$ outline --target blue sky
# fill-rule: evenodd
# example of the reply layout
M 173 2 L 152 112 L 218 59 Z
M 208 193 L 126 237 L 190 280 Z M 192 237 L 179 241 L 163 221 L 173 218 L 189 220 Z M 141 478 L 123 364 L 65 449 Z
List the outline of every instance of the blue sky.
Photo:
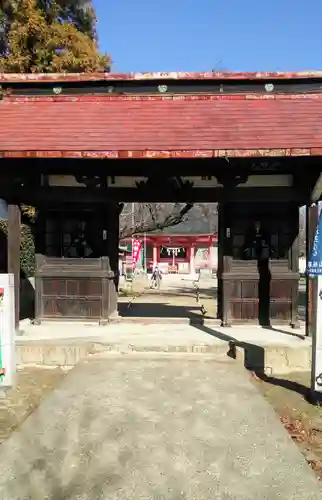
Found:
M 322 0 L 153 0 L 93 0 L 97 11 L 100 49 L 113 55 L 113 72 L 146 71 L 207 71 L 212 69 L 234 71 L 292 71 L 308 69 L 322 69 Z

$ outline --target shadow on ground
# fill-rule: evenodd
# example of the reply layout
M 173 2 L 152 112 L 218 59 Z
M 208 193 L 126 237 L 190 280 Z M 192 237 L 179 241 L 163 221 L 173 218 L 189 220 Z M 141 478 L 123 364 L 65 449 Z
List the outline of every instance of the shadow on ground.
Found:
M 270 377 L 262 373 L 257 373 L 258 378 L 262 381 L 270 384 L 276 386 L 283 388 L 301 395 L 306 399 L 308 399 L 310 395 L 309 387 L 295 381 L 282 378 L 274 377 Z
M 191 323 L 195 328 L 216 338 L 228 342 L 228 349 L 227 356 L 237 360 L 238 356 L 238 349 L 241 349 L 244 353 L 244 367 L 248 370 L 254 372 L 257 377 L 261 380 L 272 385 L 279 386 L 302 395 L 305 399 L 309 399 L 309 390 L 308 386 L 303 385 L 298 382 L 277 377 L 265 375 L 265 352 L 264 347 L 248 342 L 239 341 L 234 337 L 203 324 Z M 283 333 L 287 336 L 290 333 L 274 328 L 266 328 L 264 329 L 276 331 Z M 300 338 L 306 338 L 300 336 Z
M 135 302 L 135 299 L 132 304 L 130 300 L 127 302 L 119 302 L 118 306 L 118 310 L 121 317 L 156 318 L 185 318 L 191 320 L 198 319 L 200 323 L 200 318 L 209 319 L 216 319 L 215 303 L 213 309 L 213 315 L 209 313 L 202 314 L 201 307 L 197 305 L 193 306 L 188 306 L 172 305 L 164 303 Z
M 234 337 L 210 327 L 203 324 L 191 324 L 196 328 L 201 331 L 210 335 L 220 340 L 228 342 L 228 350 L 227 355 L 233 359 L 237 359 L 238 354 L 237 350 L 240 348 L 244 350 L 244 364 L 245 368 L 253 371 L 257 371 L 260 373 L 264 373 L 265 365 L 265 352 L 263 347 L 247 342 L 243 342 L 239 341 Z
M 171 289 L 170 287 L 164 290 L 161 288 L 158 294 L 162 296 L 181 296 L 179 297 L 185 296 L 195 298 L 196 296 L 196 289 L 192 287 L 191 288 L 183 287 L 174 287 Z M 212 299 L 217 300 L 218 292 L 217 288 L 215 286 L 207 288 L 198 287 L 200 297 L 207 299 Z

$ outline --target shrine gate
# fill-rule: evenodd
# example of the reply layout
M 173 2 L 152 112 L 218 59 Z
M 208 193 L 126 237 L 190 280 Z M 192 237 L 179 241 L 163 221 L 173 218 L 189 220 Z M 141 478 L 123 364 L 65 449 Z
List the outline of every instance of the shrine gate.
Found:
M 163 273 L 167 273 L 194 274 L 204 268 L 210 271 L 217 271 L 217 260 L 214 245 L 217 245 L 217 234 L 180 234 L 161 232 L 153 232 L 146 235 L 136 235 L 136 237 L 141 243 L 143 262 L 141 262 L 151 273 L 153 269 L 157 264 Z M 131 238 L 124 238 L 121 243 L 131 246 Z M 126 256 L 123 260 L 126 262 Z
M 123 202 L 219 202 L 218 262 L 219 302 L 218 315 L 223 325 L 235 323 L 256 322 L 261 324 L 288 323 L 297 327 L 299 206 L 319 201 L 322 188 L 321 166 L 322 146 L 322 72 L 308 73 L 162 73 L 123 75 L 103 74 L 0 74 L 0 196 L 9 203 L 8 240 L 8 271 L 15 273 L 17 292 L 19 288 L 19 244 L 20 204 L 35 206 L 38 214 L 35 225 L 36 265 L 35 285 L 36 293 L 35 321 L 52 320 L 96 320 L 103 324 L 117 316 L 118 258 L 119 216 Z M 19 312 L 19 292 L 15 300 L 17 319 Z

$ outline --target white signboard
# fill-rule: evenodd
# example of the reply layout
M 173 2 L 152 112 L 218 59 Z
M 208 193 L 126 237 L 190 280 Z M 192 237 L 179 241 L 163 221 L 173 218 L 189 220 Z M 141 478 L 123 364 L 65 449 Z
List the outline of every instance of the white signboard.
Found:
M 185 250 L 184 249 L 180 247 L 176 247 L 170 248 L 172 247 L 167 247 L 166 249 L 168 256 L 176 256 L 176 258 L 181 251 L 181 250 Z
M 14 278 L 13 274 L 0 274 L 0 389 L 10 387 L 14 385 L 16 369 L 15 360 L 15 315 L 14 292 Z
M 312 378 L 311 385 L 313 392 L 314 402 L 322 404 L 322 277 L 320 274 L 317 278 L 317 295 L 316 312 L 314 324 L 314 333 L 312 337 L 312 354 L 313 352 L 312 361 Z

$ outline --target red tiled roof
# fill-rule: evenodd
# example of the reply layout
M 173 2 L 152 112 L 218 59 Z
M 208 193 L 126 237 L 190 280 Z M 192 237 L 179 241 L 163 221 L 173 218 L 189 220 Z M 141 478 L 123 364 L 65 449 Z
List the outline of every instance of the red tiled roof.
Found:
M 322 78 L 322 71 L 304 71 L 300 72 L 156 72 L 134 73 L 121 74 L 115 73 L 54 73 L 50 74 L 42 73 L 19 73 L 15 74 L 11 73 L 0 73 L 0 83 L 9 82 L 9 83 L 16 82 L 79 82 L 137 80 L 156 80 L 160 79 L 179 80 L 268 80 L 302 79 L 311 78 Z
M 0 103 L 0 156 L 17 156 L 114 157 L 174 157 L 251 156 L 274 156 L 322 154 L 322 94 L 276 95 L 253 95 L 130 96 L 28 97 L 5 97 Z

